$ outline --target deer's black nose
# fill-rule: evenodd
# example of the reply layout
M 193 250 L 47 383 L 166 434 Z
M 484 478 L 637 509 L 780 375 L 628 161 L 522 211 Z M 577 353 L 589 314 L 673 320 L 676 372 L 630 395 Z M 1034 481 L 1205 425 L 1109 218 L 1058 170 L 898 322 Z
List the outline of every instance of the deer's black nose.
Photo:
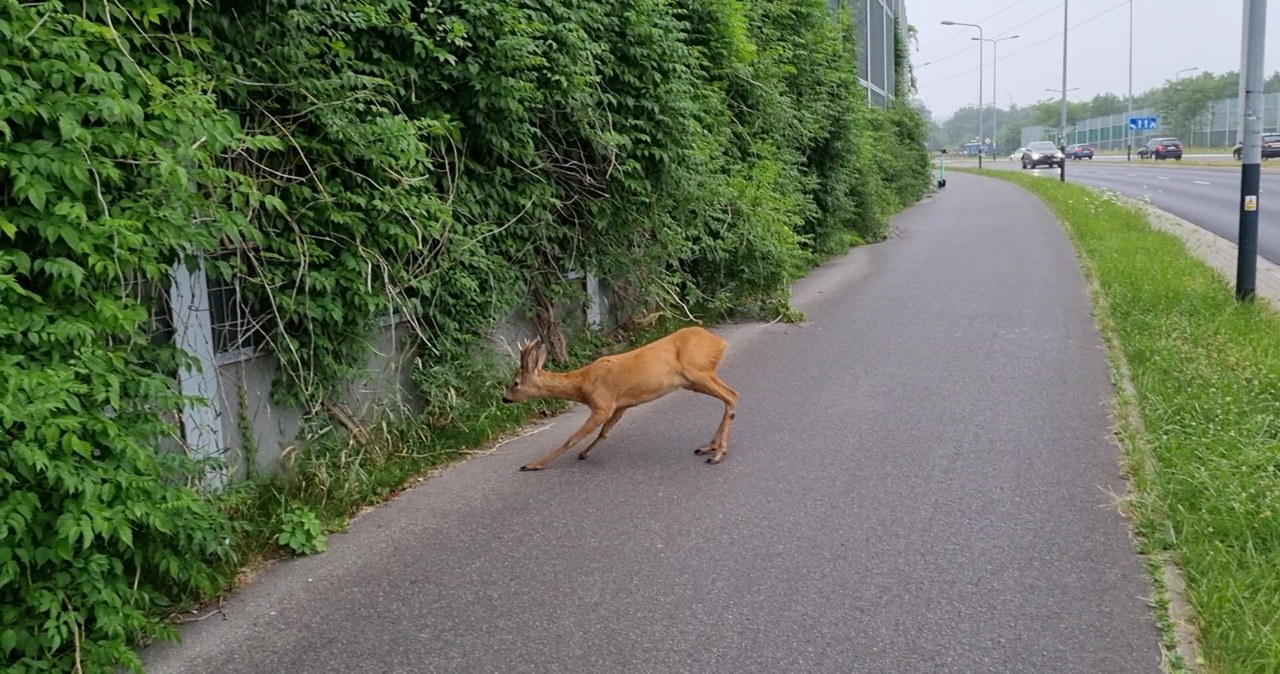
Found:
M 514 402 L 509 397 L 505 396 L 502 397 L 502 402 L 506 404 L 509 404 Z

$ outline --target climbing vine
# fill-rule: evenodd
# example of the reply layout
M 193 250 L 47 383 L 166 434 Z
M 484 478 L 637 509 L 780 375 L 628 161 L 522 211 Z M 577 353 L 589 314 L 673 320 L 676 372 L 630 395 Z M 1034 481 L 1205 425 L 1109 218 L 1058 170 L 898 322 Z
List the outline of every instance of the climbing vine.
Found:
M 245 183 L 217 165 L 219 155 L 256 143 L 207 93 L 208 81 L 185 55 L 201 46 L 174 30 L 170 39 L 152 44 L 143 32 L 168 32 L 184 18 L 170 5 L 68 5 L 0 0 L 0 633 L 0 660 L 5 671 L 106 671 L 114 663 L 137 664 L 128 644 L 146 632 L 163 630 L 155 618 L 173 596 L 216 591 L 230 531 L 215 505 L 186 484 L 197 476 L 197 465 L 157 449 L 162 439 L 174 435 L 169 419 L 181 403 L 173 379 L 179 353 L 148 338 L 159 292 L 182 254 L 208 249 L 243 229 L 247 220 L 226 204 Z
M 280 363 L 272 395 L 317 417 L 330 410 L 368 354 L 367 336 L 384 320 L 408 326 L 421 363 L 415 375 L 431 426 L 454 424 L 460 404 L 491 393 L 475 385 L 478 348 L 499 319 L 522 307 L 567 352 L 573 318 L 556 313 L 578 300 L 582 273 L 608 280 L 628 317 L 667 311 L 706 317 L 787 312 L 787 287 L 817 259 L 886 235 L 889 214 L 919 198 L 929 181 L 922 122 L 905 104 L 870 109 L 857 77 L 856 30 L 847 8 L 833 13 L 825 0 L 318 0 L 213 0 L 197 6 L 171 0 L 109 0 L 105 3 L 0 1 L 0 402 L 0 660 L 8 671 L 105 671 L 117 664 L 139 667 L 130 646 L 141 638 L 172 633 L 159 618 L 175 602 L 218 593 L 238 567 L 230 542 L 237 534 L 217 498 L 201 491 L 205 466 L 181 452 L 175 375 L 188 360 L 168 339 L 166 298 L 172 269 L 204 259 L 215 281 L 236 283 L 260 322 L 260 347 Z M 296 511 L 283 540 L 316 542 L 316 524 Z

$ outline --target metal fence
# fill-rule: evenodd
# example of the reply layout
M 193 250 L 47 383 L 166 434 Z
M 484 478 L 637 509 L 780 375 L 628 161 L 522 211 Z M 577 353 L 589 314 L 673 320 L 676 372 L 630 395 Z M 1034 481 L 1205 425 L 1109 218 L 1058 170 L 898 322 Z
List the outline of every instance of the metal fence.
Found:
M 1068 130 L 1065 144 L 1086 143 L 1100 149 L 1124 149 L 1127 140 L 1129 116 L 1126 112 L 1084 120 Z M 1058 141 L 1058 127 L 1033 126 L 1022 128 L 1022 146 L 1031 142 L 1045 140 Z M 1133 131 L 1133 146 L 1142 145 L 1154 133 L 1147 131 Z M 1141 117 L 1156 115 L 1155 111 L 1150 108 L 1135 109 L 1132 116 Z
M 1241 116 L 1238 97 L 1217 100 L 1202 118 L 1193 122 L 1191 130 L 1181 138 L 1185 146 L 1206 147 L 1229 147 L 1236 143 Z M 1087 143 L 1101 149 L 1121 149 L 1125 147 L 1128 120 L 1127 112 L 1084 120 L 1068 130 L 1066 144 Z M 1263 133 L 1280 133 L 1280 93 L 1264 94 Z M 1040 140 L 1057 140 L 1057 127 L 1030 126 L 1022 128 L 1022 144 Z M 1151 138 L 1181 133 L 1166 127 L 1151 131 L 1134 131 L 1133 143 L 1136 148 Z M 1134 110 L 1133 116 L 1140 117 L 1159 115 L 1153 107 Z
M 845 8 L 852 13 L 857 32 L 856 44 L 859 70 L 859 80 L 867 90 L 869 103 L 878 107 L 884 107 L 890 99 L 896 96 L 894 52 L 895 40 L 895 16 L 904 32 L 907 24 L 904 0 L 828 0 L 832 9 Z

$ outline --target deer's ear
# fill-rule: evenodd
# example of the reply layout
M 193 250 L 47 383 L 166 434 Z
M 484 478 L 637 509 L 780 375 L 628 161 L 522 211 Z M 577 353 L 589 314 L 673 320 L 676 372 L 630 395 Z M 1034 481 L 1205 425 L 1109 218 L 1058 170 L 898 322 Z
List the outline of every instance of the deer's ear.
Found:
M 540 371 L 545 364 L 548 356 L 548 347 L 544 344 L 539 343 L 536 352 L 534 363 L 533 371 Z

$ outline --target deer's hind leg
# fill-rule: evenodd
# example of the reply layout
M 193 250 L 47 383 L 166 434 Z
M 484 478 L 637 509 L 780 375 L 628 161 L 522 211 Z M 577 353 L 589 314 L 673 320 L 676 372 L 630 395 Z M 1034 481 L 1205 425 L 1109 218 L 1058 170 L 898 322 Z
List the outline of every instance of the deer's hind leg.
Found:
M 736 408 L 739 398 L 739 393 L 724 382 L 713 372 L 710 372 L 690 378 L 689 389 L 715 397 L 725 403 L 725 411 L 715 435 L 710 442 L 694 451 L 698 455 L 710 455 L 706 462 L 713 464 L 720 463 L 726 452 L 732 423 L 736 416 Z

